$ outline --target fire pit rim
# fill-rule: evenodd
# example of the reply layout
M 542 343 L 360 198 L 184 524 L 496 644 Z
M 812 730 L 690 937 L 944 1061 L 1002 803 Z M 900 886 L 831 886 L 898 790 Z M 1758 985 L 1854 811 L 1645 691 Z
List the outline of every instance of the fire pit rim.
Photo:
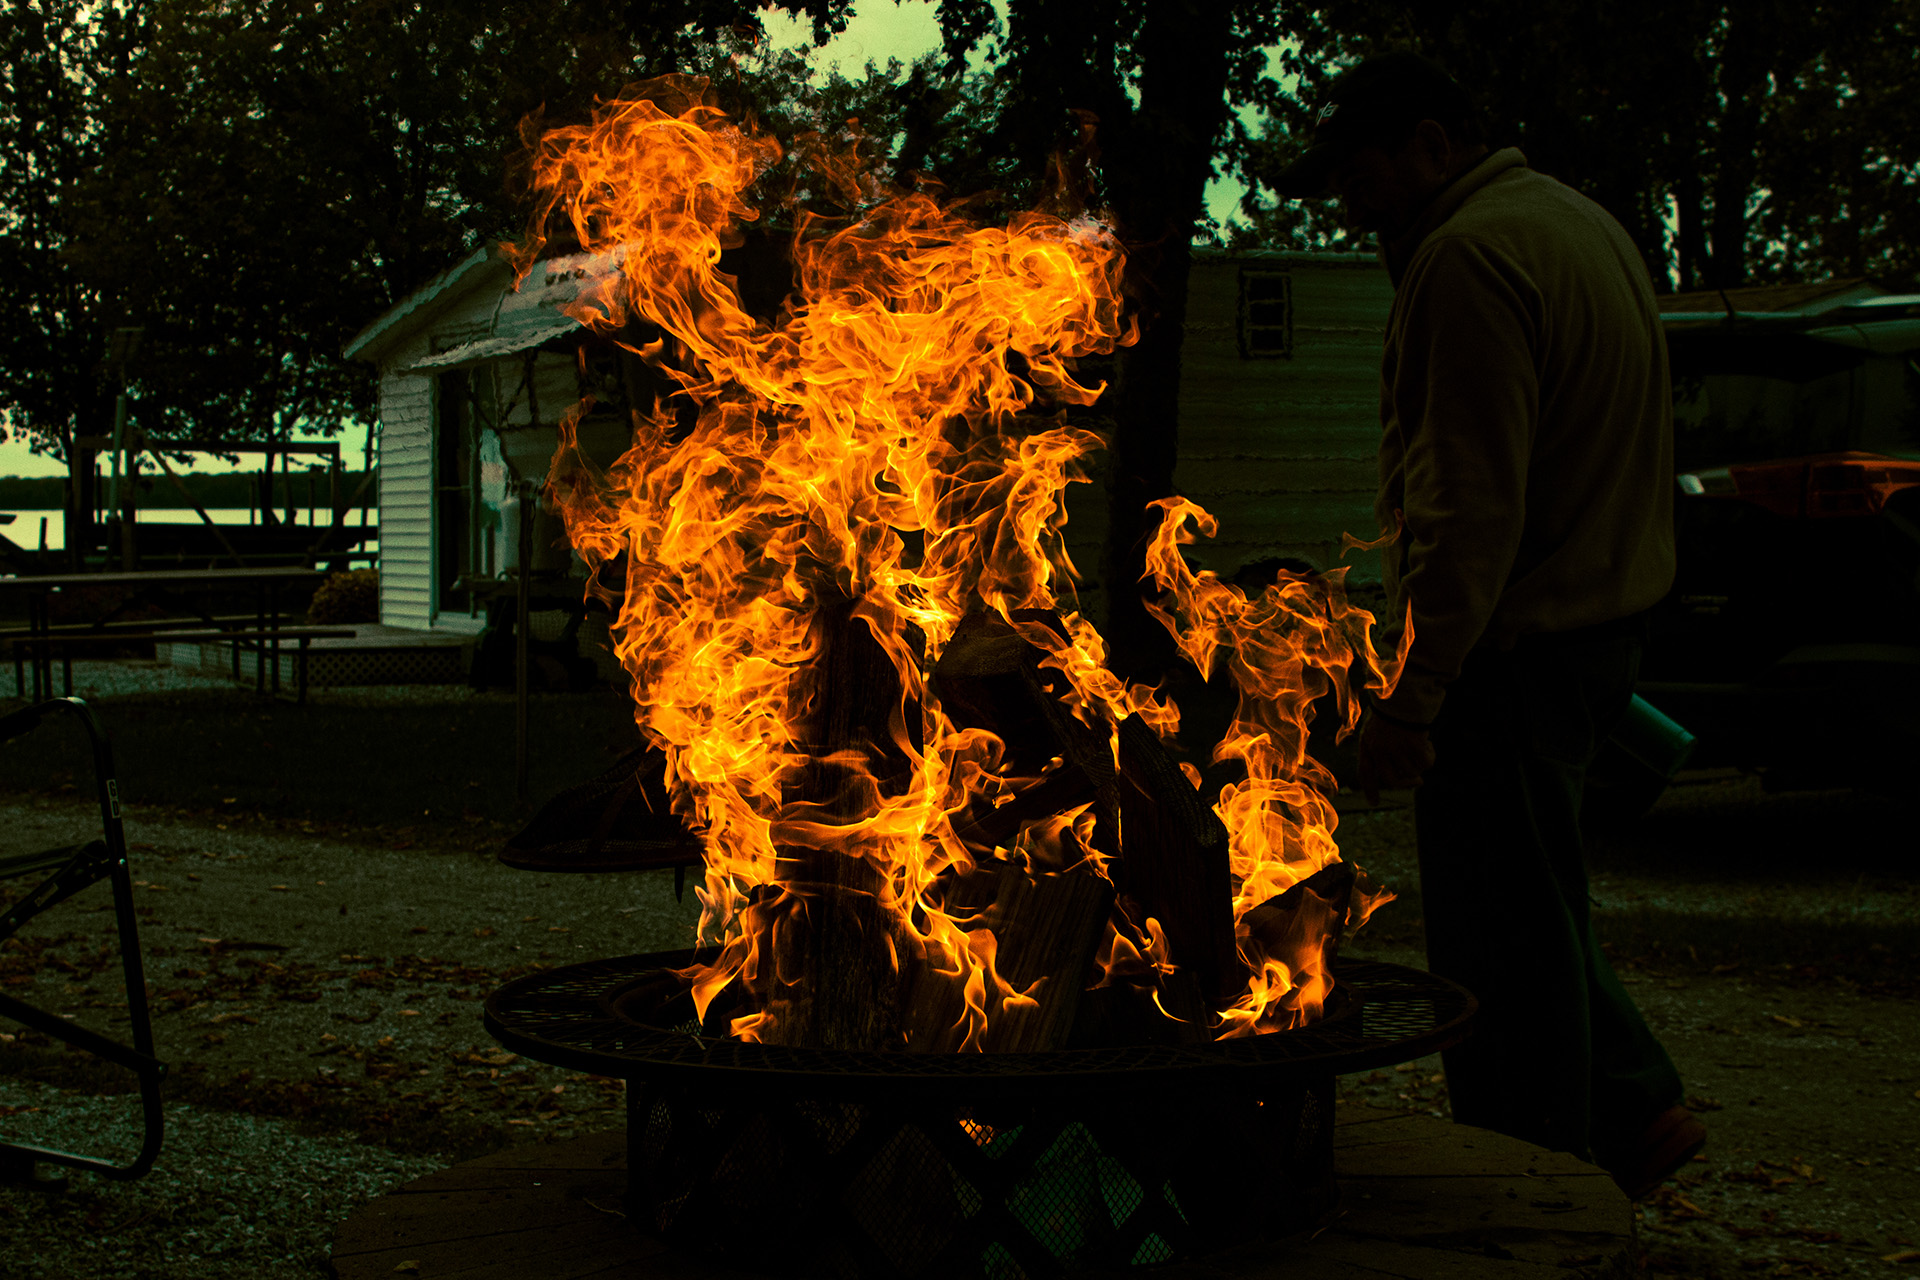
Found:
M 1477 1009 L 1475 997 L 1453 982 L 1407 966 L 1343 958 L 1335 963 L 1335 981 L 1356 1004 L 1350 1016 L 1336 1016 L 1297 1030 L 1194 1045 L 1151 1045 L 992 1054 L 939 1054 L 811 1049 L 706 1038 L 636 1022 L 610 1012 L 609 998 L 649 971 L 686 967 L 695 953 L 680 950 L 587 961 L 521 976 L 493 991 L 484 1003 L 483 1024 L 502 1047 L 534 1060 L 601 1076 L 712 1088 L 725 1082 L 804 1091 L 813 1096 L 873 1100 L 878 1094 L 937 1089 L 979 1100 L 1158 1085 L 1204 1079 L 1242 1091 L 1396 1064 L 1453 1046 L 1466 1036 Z M 1411 1030 L 1391 1026 L 1410 1017 L 1420 1025 Z M 1368 1022 L 1388 1025 L 1369 1033 Z

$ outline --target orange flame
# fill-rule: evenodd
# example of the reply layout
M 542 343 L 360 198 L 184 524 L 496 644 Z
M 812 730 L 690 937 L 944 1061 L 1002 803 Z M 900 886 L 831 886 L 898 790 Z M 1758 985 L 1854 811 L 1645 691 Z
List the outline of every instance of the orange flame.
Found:
M 1171 599 L 1147 603 L 1203 677 L 1224 662 L 1240 695 L 1234 719 L 1212 755 L 1215 762 L 1238 761 L 1247 776 L 1224 786 L 1215 808 L 1229 832 L 1238 951 L 1250 974 L 1247 990 L 1222 1013 L 1223 1037 L 1299 1024 L 1317 1017 L 1332 980 L 1326 966 L 1326 948 L 1339 937 L 1346 921 L 1331 918 L 1331 905 L 1310 894 L 1300 910 L 1321 913 L 1315 928 L 1290 932 L 1294 945 L 1275 955 L 1245 925 L 1246 914 L 1340 858 L 1333 834 L 1339 819 L 1330 798 L 1338 786 L 1331 772 L 1307 752 L 1315 701 L 1331 694 L 1342 739 L 1356 727 L 1363 707 L 1354 696 L 1354 677 L 1389 694 L 1399 676 L 1412 635 L 1410 619 L 1397 657 L 1383 662 L 1368 638 L 1374 615 L 1346 600 L 1344 567 L 1309 576 L 1280 570 L 1278 580 L 1253 596 L 1209 571 L 1195 572 L 1177 550 L 1217 531 L 1216 519 L 1185 498 L 1157 500 L 1162 517 L 1147 555 L 1147 577 Z M 1355 927 L 1390 896 L 1359 890 Z
M 790 241 L 797 288 L 774 323 L 750 316 L 718 262 L 757 214 L 748 189 L 783 154 L 779 142 L 721 113 L 702 79 L 671 76 L 637 86 L 582 126 L 552 130 L 534 141 L 531 168 L 539 198 L 530 235 L 509 252 L 523 274 L 544 248 L 548 223 L 563 217 L 581 248 L 620 265 L 567 310 L 584 324 L 627 335 L 648 324 L 664 336 L 629 348 L 663 371 L 698 408 L 690 429 L 665 408 L 634 418 L 631 447 L 603 474 L 574 445 L 580 410 L 564 419 L 549 487 L 577 551 L 591 566 L 624 563 L 615 652 L 631 673 L 640 727 L 666 753 L 676 810 L 704 839 L 701 929 L 719 958 L 688 972 L 700 1016 L 733 983 L 756 996 L 730 1026 L 743 1039 L 781 1035 L 781 994 L 805 983 L 806 889 L 784 873 L 798 850 L 847 861 L 891 924 L 893 953 L 961 991 L 965 1047 L 977 1049 L 991 1017 L 1034 1003 L 997 973 L 995 935 L 976 917 L 944 907 L 937 881 L 974 865 L 952 817 L 1008 788 L 994 735 L 954 725 L 929 695 L 924 675 L 968 612 L 985 608 L 1008 620 L 1066 676 L 1078 716 L 1114 741 L 1119 718 L 1138 713 L 1164 735 L 1178 728 L 1177 707 L 1106 669 L 1104 641 L 1076 610 L 1062 496 L 1100 440 L 1062 418 L 1037 419 L 1038 405 L 1090 405 L 1103 389 L 1076 380 L 1074 361 L 1134 340 L 1120 297 L 1121 249 L 1098 219 L 1026 212 L 1004 227 L 978 226 L 925 192 L 881 191 L 844 159 L 816 157 L 822 176 L 856 207 L 838 222 L 801 210 Z M 1253 678 L 1225 752 L 1248 762 L 1249 778 L 1220 799 L 1234 841 L 1235 917 L 1335 856 L 1326 772 L 1304 755 L 1306 709 L 1340 658 L 1383 676 L 1364 640 L 1364 611 L 1337 611 L 1327 590 L 1286 582 L 1253 602 L 1204 576 L 1181 575 L 1157 545 L 1155 574 L 1189 620 L 1182 643 L 1204 671 L 1220 652 Z M 802 739 L 810 695 L 802 675 L 821 656 L 820 611 L 838 602 L 881 650 L 899 682 L 873 738 L 904 766 L 883 780 L 859 751 L 816 760 Z M 1031 824 L 1001 855 L 1037 870 L 1085 861 L 1103 875 L 1086 811 Z M 1227 1035 L 1251 1030 L 1311 966 L 1258 954 L 1242 943 L 1252 977 L 1247 994 L 1222 1014 Z M 1156 920 L 1139 941 L 1111 933 L 1102 965 L 1158 974 L 1174 967 Z M 849 782 L 834 805 L 794 798 L 807 768 L 832 766 Z M 1014 619 L 1020 610 L 1057 610 L 1065 632 Z

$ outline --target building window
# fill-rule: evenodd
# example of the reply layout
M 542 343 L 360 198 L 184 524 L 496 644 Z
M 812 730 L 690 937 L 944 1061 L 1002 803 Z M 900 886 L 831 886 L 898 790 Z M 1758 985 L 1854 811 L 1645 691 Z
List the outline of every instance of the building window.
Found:
M 479 509 L 476 501 L 479 476 L 480 433 L 490 422 L 491 385 L 483 368 L 454 370 L 439 376 L 434 458 L 434 538 L 436 558 L 436 607 L 439 612 L 468 612 L 470 602 L 465 580 L 482 568 L 482 557 L 476 554 Z
M 1242 358 L 1290 358 L 1292 346 L 1291 276 L 1283 271 L 1242 268 L 1239 277 L 1237 337 Z

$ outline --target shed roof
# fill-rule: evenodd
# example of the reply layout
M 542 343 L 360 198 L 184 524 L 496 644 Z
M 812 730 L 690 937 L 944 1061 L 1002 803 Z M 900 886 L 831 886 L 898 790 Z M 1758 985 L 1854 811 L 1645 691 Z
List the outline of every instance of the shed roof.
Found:
M 485 334 L 407 365 L 404 371 L 425 373 L 471 365 L 535 348 L 583 327 L 562 309 L 607 284 L 620 271 L 621 253 L 563 255 L 536 263 L 526 277 L 517 282 L 497 246 L 487 246 L 440 275 L 383 314 L 353 339 L 344 350 L 347 357 L 380 361 L 397 342 L 440 314 L 440 304 L 468 286 L 493 290 Z
M 423 319 L 436 302 L 452 294 L 459 285 L 470 280 L 490 265 L 506 270 L 498 246 L 489 243 L 434 277 L 424 285 L 395 304 L 367 325 L 344 346 L 343 355 L 348 359 L 366 359 L 376 361 L 393 341 L 412 331 L 415 321 Z

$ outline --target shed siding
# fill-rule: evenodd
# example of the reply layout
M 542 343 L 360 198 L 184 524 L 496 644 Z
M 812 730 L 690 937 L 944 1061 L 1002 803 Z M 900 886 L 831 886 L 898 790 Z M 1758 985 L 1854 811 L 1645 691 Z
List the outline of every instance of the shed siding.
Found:
M 424 333 L 397 348 L 384 366 L 380 387 L 380 612 L 382 624 L 426 630 L 432 622 L 432 595 L 428 571 L 431 564 L 431 531 L 427 495 L 430 484 L 433 401 L 432 379 L 392 371 L 428 353 L 428 342 Z
M 1217 540 L 1193 548 L 1205 566 L 1228 574 L 1247 561 L 1279 555 L 1302 557 L 1324 567 L 1340 562 L 1341 534 L 1373 538 L 1380 350 L 1392 293 L 1385 271 L 1373 259 L 1285 257 L 1201 257 L 1191 275 L 1183 362 L 1176 489 L 1220 518 Z M 1292 356 L 1285 358 L 1243 358 L 1237 335 L 1241 268 L 1288 273 L 1292 291 Z M 1358 555 L 1351 561 L 1355 580 L 1379 578 L 1377 557 Z
M 381 620 L 385 625 L 431 630 L 436 620 L 435 539 L 433 499 L 436 377 L 403 371 L 433 351 L 442 350 L 484 332 L 498 299 L 499 273 L 480 273 L 485 277 L 446 301 L 430 321 L 382 352 L 380 474 Z

